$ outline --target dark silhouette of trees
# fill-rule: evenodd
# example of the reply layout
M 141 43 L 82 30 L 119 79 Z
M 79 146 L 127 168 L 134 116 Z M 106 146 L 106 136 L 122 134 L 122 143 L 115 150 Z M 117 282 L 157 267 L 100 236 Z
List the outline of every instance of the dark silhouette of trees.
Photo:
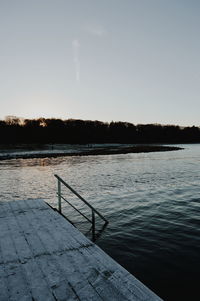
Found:
M 0 120 L 0 144 L 11 144 L 24 143 L 28 144 L 35 143 L 43 144 L 47 143 L 76 144 L 101 143 L 141 143 L 145 144 L 154 143 L 200 143 L 200 128 L 195 126 L 189 127 L 181 127 L 173 125 L 149 124 L 140 124 L 136 125 L 126 122 L 113 122 L 107 123 L 99 121 L 72 119 L 63 120 L 54 118 L 24 119 L 13 116 L 9 116 L 4 120 Z

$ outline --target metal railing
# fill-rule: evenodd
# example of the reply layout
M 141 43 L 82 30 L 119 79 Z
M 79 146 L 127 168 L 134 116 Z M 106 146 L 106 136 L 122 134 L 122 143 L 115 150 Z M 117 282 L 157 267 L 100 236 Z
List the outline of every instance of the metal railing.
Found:
M 104 222 L 104 226 L 105 226 L 109 223 L 108 222 L 104 216 L 102 215 L 90 204 L 77 192 L 60 177 L 57 174 L 53 175 L 57 178 L 58 190 L 57 194 L 58 196 L 58 210 L 62 215 L 62 205 L 61 201 L 63 200 L 67 203 L 82 216 L 89 222 L 92 224 L 92 239 L 95 240 L 95 231 L 96 227 L 95 222 L 96 221 L 95 214 L 99 216 Z M 66 199 L 62 194 L 61 187 L 62 187 L 61 184 L 62 184 L 66 187 L 75 195 L 85 204 L 91 209 L 92 217 L 91 219 L 89 218 L 84 214 L 77 208 Z

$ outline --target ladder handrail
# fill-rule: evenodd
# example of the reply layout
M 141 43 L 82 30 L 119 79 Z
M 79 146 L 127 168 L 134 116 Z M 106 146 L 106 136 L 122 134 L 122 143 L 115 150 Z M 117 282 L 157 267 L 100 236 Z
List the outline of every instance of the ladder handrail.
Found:
M 92 212 L 97 214 L 100 218 L 104 220 L 107 225 L 108 222 L 95 208 L 91 205 L 77 192 L 69 185 L 61 178 L 56 174 L 53 176 L 55 176 L 60 183 L 61 183 L 71 191 L 81 200 L 92 210 Z M 61 198 L 61 195 L 60 196 Z
M 58 197 L 59 196 L 66 202 L 74 209 L 81 215 L 91 223 L 92 223 L 92 221 L 78 209 L 74 206 L 60 194 L 57 193 Z

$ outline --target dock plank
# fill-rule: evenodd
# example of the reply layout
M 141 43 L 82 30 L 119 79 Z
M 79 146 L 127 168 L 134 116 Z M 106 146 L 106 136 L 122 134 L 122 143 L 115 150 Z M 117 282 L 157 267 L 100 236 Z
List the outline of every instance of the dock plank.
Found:
M 9 262 L 16 262 L 18 259 L 18 255 L 17 255 L 15 247 L 14 242 L 11 235 L 10 234 L 10 230 L 8 226 L 8 224 L 9 218 L 7 217 L 3 219 L 1 217 L 0 222 L 0 237 L 1 245 L 2 259 L 4 263 Z M 9 232 L 9 236 L 8 234 Z
M 77 300 L 86 301 L 116 300 L 149 301 L 160 301 L 162 300 L 151 291 L 86 237 L 57 212 L 55 211 L 42 200 L 19 200 L 21 201 L 1 202 L 0 206 L 0 301 L 73 301 Z
M 31 291 L 32 297 L 33 300 L 42 301 L 46 300 L 51 301 L 56 301 L 56 299 L 53 295 L 46 279 L 40 269 L 35 259 L 31 259 L 24 264 L 24 270 L 25 270 L 28 283 L 29 286 Z
M 9 300 L 14 301 L 22 300 L 23 301 L 27 301 L 31 300 L 31 293 L 29 287 L 28 288 L 27 278 L 24 272 L 23 266 L 17 263 L 17 262 L 15 263 L 10 263 L 6 264 L 6 276 L 8 288 L 9 296 Z
M 7 277 L 5 265 L 4 266 L 2 255 L 2 249 L 0 244 L 0 301 L 10 300 L 9 299 L 9 295 L 8 288 Z

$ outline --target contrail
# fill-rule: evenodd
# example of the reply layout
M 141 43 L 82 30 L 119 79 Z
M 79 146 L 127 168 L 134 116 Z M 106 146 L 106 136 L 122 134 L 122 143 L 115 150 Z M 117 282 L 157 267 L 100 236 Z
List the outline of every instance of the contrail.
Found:
M 72 42 L 73 52 L 73 58 L 75 66 L 76 77 L 76 81 L 79 82 L 80 80 L 80 67 L 79 52 L 80 44 L 78 40 L 76 39 L 75 38 Z

